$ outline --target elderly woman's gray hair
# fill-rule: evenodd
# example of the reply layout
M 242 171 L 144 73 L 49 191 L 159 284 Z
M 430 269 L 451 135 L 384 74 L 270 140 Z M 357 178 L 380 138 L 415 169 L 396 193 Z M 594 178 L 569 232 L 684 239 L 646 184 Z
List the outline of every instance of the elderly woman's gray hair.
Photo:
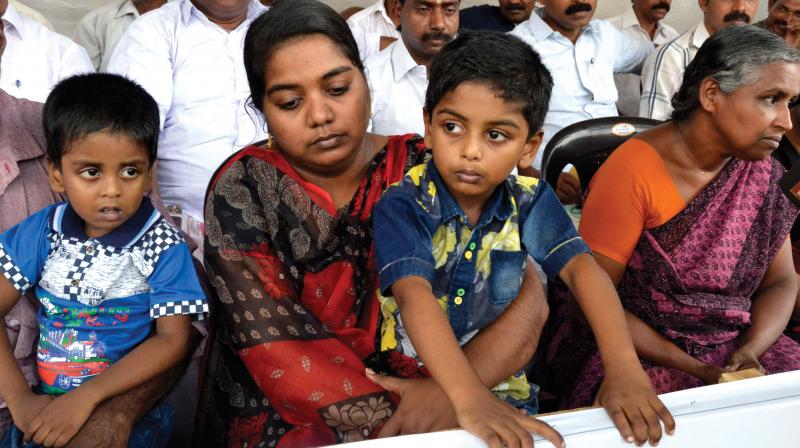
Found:
M 707 39 L 685 71 L 681 87 L 672 99 L 673 112 L 671 118 L 677 121 L 685 120 L 700 107 L 699 90 L 702 81 L 709 78 L 716 80 L 720 90 L 728 94 L 742 86 L 757 83 L 761 67 L 776 63 L 800 63 L 800 52 L 790 47 L 782 38 L 767 30 L 748 25 L 741 27 L 732 26 L 724 28 Z

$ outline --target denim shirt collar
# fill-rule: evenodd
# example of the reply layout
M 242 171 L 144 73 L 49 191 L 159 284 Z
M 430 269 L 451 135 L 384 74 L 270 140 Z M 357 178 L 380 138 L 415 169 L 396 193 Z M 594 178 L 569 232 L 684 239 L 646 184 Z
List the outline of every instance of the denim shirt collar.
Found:
M 511 215 L 516 213 L 516 209 L 510 189 L 509 178 L 497 187 L 489 199 L 475 227 L 476 228 L 482 227 L 489 223 L 493 219 L 497 219 L 503 221 L 507 220 Z M 448 221 L 458 216 L 462 217 L 464 223 L 468 222 L 466 214 L 461 207 L 450 193 L 446 185 L 438 172 L 433 159 L 427 161 L 427 175 L 436 188 L 436 196 L 440 201 L 441 217 L 443 221 Z
M 106 234 L 101 237 L 94 239 L 105 245 L 115 247 L 124 247 L 137 238 L 151 217 L 155 209 L 148 197 L 143 197 L 142 202 L 137 211 L 124 223 L 119 227 Z M 82 241 L 91 239 L 85 234 L 84 227 L 84 222 L 68 202 L 60 222 L 60 232 L 67 237 L 72 237 Z

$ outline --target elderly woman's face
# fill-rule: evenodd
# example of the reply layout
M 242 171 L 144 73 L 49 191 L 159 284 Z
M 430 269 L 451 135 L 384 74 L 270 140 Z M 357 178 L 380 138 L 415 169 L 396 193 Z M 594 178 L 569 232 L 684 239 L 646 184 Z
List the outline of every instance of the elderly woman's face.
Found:
M 752 84 L 743 86 L 729 94 L 720 94 L 712 112 L 714 123 L 725 141 L 721 142 L 728 148 L 729 155 L 745 160 L 760 160 L 769 156 L 772 151 L 776 149 L 784 133 L 792 127 L 788 105 L 800 93 L 800 64 L 776 63 L 764 66 L 760 69 L 758 81 Z
M 314 34 L 290 41 L 280 46 L 266 63 L 263 108 L 268 127 L 284 156 L 297 169 L 317 174 L 340 173 L 347 170 L 357 156 L 366 131 L 369 115 L 369 93 L 365 77 L 328 37 L 318 34 Z

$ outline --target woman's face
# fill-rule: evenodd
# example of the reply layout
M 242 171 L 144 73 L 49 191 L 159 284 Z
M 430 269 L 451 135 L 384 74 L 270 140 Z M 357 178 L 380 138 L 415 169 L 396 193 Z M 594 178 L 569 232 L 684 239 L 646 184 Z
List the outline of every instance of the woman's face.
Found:
M 776 149 L 784 133 L 792 127 L 788 103 L 800 93 L 800 64 L 777 63 L 764 66 L 760 69 L 757 82 L 743 86 L 729 94 L 721 94 L 712 114 L 716 126 L 723 138 L 724 149 L 732 156 L 745 160 L 760 160 L 769 156 L 772 151 Z
M 288 41 L 278 48 L 266 63 L 263 111 L 270 131 L 280 151 L 296 169 L 319 175 L 330 175 L 345 172 L 357 157 L 365 134 L 369 117 L 369 90 L 364 76 L 328 37 L 318 34 L 313 34 Z

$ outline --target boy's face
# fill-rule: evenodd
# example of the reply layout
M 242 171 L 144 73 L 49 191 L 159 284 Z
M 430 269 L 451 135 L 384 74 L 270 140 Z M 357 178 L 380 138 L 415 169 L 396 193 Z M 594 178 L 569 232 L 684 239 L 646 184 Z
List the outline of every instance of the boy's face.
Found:
M 515 166 L 528 166 L 533 160 L 542 138 L 541 129 L 528 139 L 528 124 L 521 112 L 521 103 L 507 102 L 487 83 L 465 82 L 444 96 L 435 107 L 431 115 L 425 111 L 425 142 L 432 150 L 435 164 L 450 192 L 464 209 L 482 206 L 489 199 L 495 188 L 505 180 Z
M 71 205 L 84 222 L 84 231 L 89 238 L 97 238 L 109 233 L 123 224 L 139 209 L 143 195 L 151 188 L 151 171 L 146 149 L 126 136 L 119 134 L 102 131 L 93 133 L 80 140 L 73 142 L 61 158 L 61 168 L 56 168 L 51 160 L 49 167 L 49 177 L 52 190 L 59 193 L 65 193 Z

